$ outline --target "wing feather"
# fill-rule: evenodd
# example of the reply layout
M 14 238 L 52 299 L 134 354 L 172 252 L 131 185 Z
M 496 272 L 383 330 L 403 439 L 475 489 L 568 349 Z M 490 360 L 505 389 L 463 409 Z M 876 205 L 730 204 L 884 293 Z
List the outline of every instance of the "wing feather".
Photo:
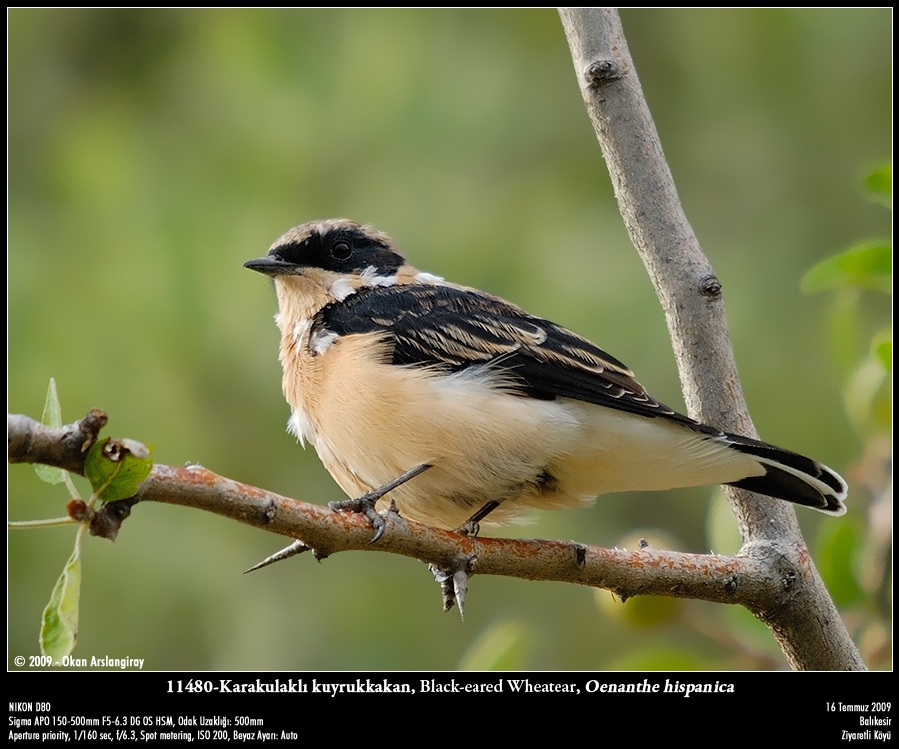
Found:
M 313 329 L 325 329 L 339 336 L 379 332 L 392 349 L 392 364 L 437 367 L 456 372 L 475 366 L 489 366 L 506 374 L 513 392 L 542 399 L 569 398 L 646 416 L 667 418 L 713 434 L 719 433 L 677 413 L 648 395 L 623 363 L 568 329 L 529 314 L 509 302 L 484 293 L 457 286 L 412 284 L 363 288 L 341 302 L 323 307 L 313 322 Z

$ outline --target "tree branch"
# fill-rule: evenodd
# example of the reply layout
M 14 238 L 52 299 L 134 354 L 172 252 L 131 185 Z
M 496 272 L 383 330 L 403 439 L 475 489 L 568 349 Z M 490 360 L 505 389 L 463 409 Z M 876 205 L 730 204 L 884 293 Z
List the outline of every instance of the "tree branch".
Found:
M 559 8 L 559 12 L 570 47 L 578 82 L 611 176 L 619 208 L 632 241 L 646 267 L 664 309 L 689 415 L 726 431 L 757 438 L 744 399 L 729 338 L 720 283 L 702 251 L 684 213 L 629 52 L 617 11 L 612 8 Z M 777 550 L 768 561 L 789 560 L 788 566 L 806 571 L 786 599 L 777 598 L 749 609 L 767 624 L 795 669 L 864 669 L 862 660 L 810 559 L 791 505 L 730 487 L 725 487 L 743 537 L 743 554 L 754 556 L 760 547 Z
M 538 580 L 565 582 L 611 590 L 624 599 L 639 595 L 659 595 L 740 604 L 756 610 L 773 600 L 784 602 L 814 571 L 800 549 L 787 554 L 774 545 L 759 543 L 749 553 L 732 557 L 671 552 L 644 547 L 636 550 L 608 549 L 558 541 L 473 538 L 423 525 L 389 513 L 385 533 L 375 545 L 371 543 L 372 527 L 360 514 L 336 512 L 219 476 L 201 466 L 179 467 L 156 465 L 134 498 L 106 505 L 111 516 L 124 519 L 136 503 L 154 501 L 204 510 L 301 541 L 320 559 L 340 551 L 356 550 L 389 552 L 424 561 L 446 570 Z M 8 458 L 10 463 L 44 463 L 82 474 L 83 460 L 78 436 L 95 438 L 106 417 L 96 409 L 81 421 L 59 428 L 47 427 L 24 415 L 8 415 Z

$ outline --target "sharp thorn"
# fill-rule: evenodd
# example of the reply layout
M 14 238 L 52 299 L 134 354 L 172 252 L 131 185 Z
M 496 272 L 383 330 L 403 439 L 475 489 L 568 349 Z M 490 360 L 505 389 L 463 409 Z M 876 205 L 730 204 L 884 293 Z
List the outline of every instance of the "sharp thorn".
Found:
M 291 557 L 310 550 L 310 547 L 299 540 L 295 540 L 292 544 L 271 555 L 257 564 L 246 570 L 243 574 L 252 572 L 279 561 L 287 559 Z
M 468 573 L 463 569 L 455 571 L 452 577 L 453 591 L 454 597 L 459 610 L 460 615 L 464 621 L 464 605 L 467 589 Z

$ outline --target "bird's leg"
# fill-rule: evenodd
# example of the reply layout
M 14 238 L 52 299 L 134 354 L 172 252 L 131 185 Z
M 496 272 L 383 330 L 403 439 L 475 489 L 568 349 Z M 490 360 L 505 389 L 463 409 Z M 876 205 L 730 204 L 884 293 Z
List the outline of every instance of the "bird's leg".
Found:
M 479 532 L 479 522 L 482 520 L 500 505 L 500 502 L 492 500 L 485 504 L 477 511 L 461 526 L 456 531 L 462 534 L 473 537 L 477 536 Z
M 376 502 L 389 492 L 398 487 L 432 467 L 430 464 L 421 464 L 407 471 L 398 477 L 383 485 L 356 498 L 329 503 L 329 508 L 334 511 L 346 511 L 362 513 L 369 519 L 376 532 L 370 542 L 375 543 L 383 534 L 386 528 L 385 520 L 375 509 Z

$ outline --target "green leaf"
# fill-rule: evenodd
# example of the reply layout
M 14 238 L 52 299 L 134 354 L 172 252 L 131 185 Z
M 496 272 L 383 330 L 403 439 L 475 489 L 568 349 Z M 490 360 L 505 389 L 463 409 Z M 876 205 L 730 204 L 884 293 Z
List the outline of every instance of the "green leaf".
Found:
M 841 607 L 851 606 L 864 601 L 864 593 L 859 582 L 856 566 L 863 550 L 864 538 L 858 527 L 850 522 L 823 523 L 818 540 L 819 547 L 816 559 L 820 572 L 835 603 Z
M 601 610 L 608 616 L 636 629 L 662 629 L 671 626 L 679 620 L 683 609 L 683 601 L 673 597 L 640 595 L 629 598 L 625 601 L 605 590 L 594 589 L 594 599 Z
M 68 561 L 54 588 L 49 601 L 43 612 L 40 636 L 40 647 L 42 655 L 50 655 L 56 662 L 70 654 L 74 648 L 77 639 L 79 614 L 79 605 L 81 582 L 81 567 L 80 552 L 77 546 Z
M 96 442 L 90 449 L 85 461 L 85 475 L 91 483 L 95 496 L 105 502 L 115 501 L 133 496 L 152 468 L 153 462 L 150 458 L 151 451 L 141 443 L 130 439 L 115 440 L 107 437 Z
M 844 387 L 844 404 L 848 415 L 856 431 L 863 435 L 877 433 L 892 426 L 892 398 L 890 370 L 885 369 L 880 358 L 872 354 L 864 359 L 858 366 Z
M 869 194 L 875 202 L 879 203 L 891 210 L 892 206 L 892 164 L 888 163 L 872 171 L 864 180 L 864 185 Z
M 880 362 L 887 373 L 891 373 L 892 369 L 892 330 L 881 332 L 876 336 L 872 342 L 872 354 L 876 360 Z
M 875 289 L 890 294 L 892 289 L 891 244 L 886 240 L 870 240 L 858 243 L 841 253 L 818 263 L 808 271 L 802 281 L 802 289 L 807 293 L 848 286 L 857 286 Z
M 52 427 L 58 427 L 62 426 L 61 408 L 59 403 L 55 379 L 51 378 L 49 384 L 47 395 L 41 419 L 42 424 Z M 39 464 L 35 464 L 34 469 L 38 477 L 43 481 L 50 484 L 58 484 L 65 482 L 65 472 L 61 468 Z
M 47 395 L 42 415 L 41 422 L 46 425 L 52 427 L 58 427 L 62 426 L 61 408 L 58 398 L 57 388 L 54 378 L 50 378 Z

